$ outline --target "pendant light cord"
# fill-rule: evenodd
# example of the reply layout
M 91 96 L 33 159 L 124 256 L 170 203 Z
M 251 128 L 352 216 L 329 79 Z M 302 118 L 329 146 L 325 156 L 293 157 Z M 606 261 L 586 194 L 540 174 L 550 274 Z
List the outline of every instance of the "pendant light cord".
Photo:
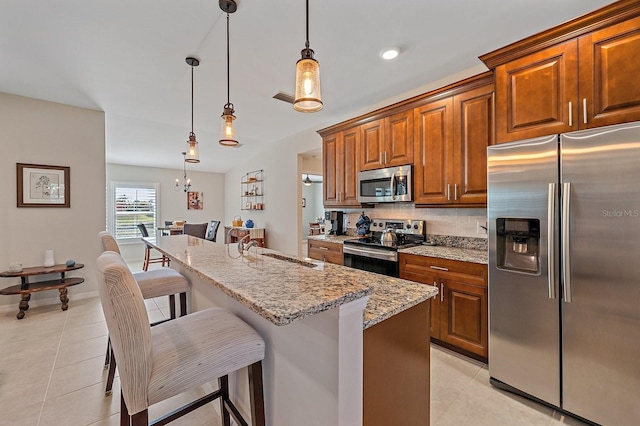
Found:
M 191 121 L 191 132 L 193 135 L 194 125 L 194 68 L 192 65 L 191 70 Z
M 230 103 L 230 67 L 229 62 L 230 64 L 229 41 L 229 13 L 227 13 L 227 105 L 231 104 Z
M 308 49 L 310 45 L 309 40 L 309 0 L 306 0 L 306 40 L 305 47 Z

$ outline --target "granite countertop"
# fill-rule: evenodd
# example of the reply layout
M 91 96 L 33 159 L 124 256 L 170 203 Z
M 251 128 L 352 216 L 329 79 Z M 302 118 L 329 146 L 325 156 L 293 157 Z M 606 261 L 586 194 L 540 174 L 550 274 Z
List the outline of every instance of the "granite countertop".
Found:
M 438 292 L 435 287 L 333 264 L 283 255 L 269 249 L 257 248 L 251 249 L 248 256 L 241 257 L 235 244 L 227 246 L 186 235 L 176 235 L 144 239 L 175 262 L 195 273 L 203 280 L 214 285 L 226 294 L 276 325 L 286 325 L 296 320 L 331 309 L 366 296 L 370 296 L 363 318 L 363 328 L 367 328 L 434 296 Z M 289 262 L 270 255 L 288 258 Z
M 405 253 L 424 256 L 460 261 L 483 264 L 488 264 L 488 252 L 485 250 L 481 250 L 443 246 L 435 246 L 422 245 L 414 247 L 399 250 L 400 253 Z
M 346 235 L 334 236 L 336 235 L 323 235 L 325 234 L 321 235 L 307 236 L 307 239 L 311 239 L 315 240 L 341 244 L 346 240 L 357 238 L 357 237 Z

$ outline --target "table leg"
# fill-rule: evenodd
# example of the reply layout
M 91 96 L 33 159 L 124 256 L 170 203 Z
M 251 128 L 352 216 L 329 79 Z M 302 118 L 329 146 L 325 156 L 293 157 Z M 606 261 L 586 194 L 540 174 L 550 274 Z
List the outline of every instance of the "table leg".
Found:
M 21 319 L 25 317 L 25 313 L 29 308 L 28 302 L 29 302 L 31 295 L 30 293 L 24 293 L 26 294 L 21 294 L 21 300 L 19 303 L 19 312 L 17 315 L 17 319 Z
M 60 300 L 62 303 L 61 309 L 65 312 L 68 308 L 68 304 L 69 300 L 67 296 L 67 288 L 61 288 L 59 289 L 60 295 Z

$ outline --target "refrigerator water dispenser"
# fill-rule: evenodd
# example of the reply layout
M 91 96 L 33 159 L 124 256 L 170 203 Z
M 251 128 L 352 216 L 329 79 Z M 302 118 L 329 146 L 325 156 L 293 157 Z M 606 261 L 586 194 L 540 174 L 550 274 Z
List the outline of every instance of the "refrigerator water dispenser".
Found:
M 497 266 L 499 269 L 508 270 L 525 273 L 540 274 L 539 248 L 540 238 L 540 221 L 536 219 L 504 218 L 498 218 L 496 221 L 497 243 Z

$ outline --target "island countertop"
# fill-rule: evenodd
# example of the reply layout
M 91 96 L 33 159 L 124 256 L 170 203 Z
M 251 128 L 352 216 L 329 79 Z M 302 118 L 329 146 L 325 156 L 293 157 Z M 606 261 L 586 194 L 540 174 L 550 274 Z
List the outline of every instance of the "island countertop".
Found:
M 437 294 L 435 287 L 323 262 L 283 255 L 268 249 L 251 249 L 248 256 L 241 257 L 236 245 L 223 245 L 186 235 L 176 235 L 144 239 L 154 247 L 197 275 L 205 281 L 214 285 L 226 294 L 276 325 L 286 325 L 298 319 L 313 315 L 370 295 L 363 319 L 363 328 L 368 328 Z M 269 257 L 275 255 L 281 258 Z

